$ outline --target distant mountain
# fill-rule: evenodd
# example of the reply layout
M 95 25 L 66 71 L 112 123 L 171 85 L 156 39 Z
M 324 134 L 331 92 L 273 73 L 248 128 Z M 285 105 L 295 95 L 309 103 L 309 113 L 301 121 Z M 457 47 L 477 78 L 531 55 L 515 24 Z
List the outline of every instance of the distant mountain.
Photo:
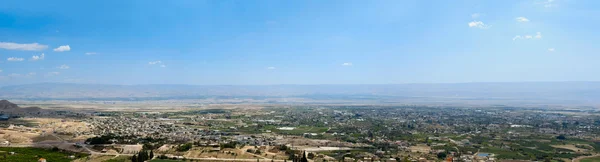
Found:
M 235 85 L 231 86 L 223 85 L 206 86 L 202 85 L 113 85 L 91 84 L 47 83 L 0 87 L 0 98 L 11 99 L 77 99 L 82 100 L 95 99 L 106 100 L 127 98 L 156 100 L 165 99 L 192 99 L 218 97 L 253 98 L 294 97 L 314 99 L 359 100 L 369 99 L 404 100 L 415 99 L 434 102 L 438 100 L 458 100 L 465 101 L 486 100 L 501 101 L 505 100 L 544 101 L 596 104 L 600 103 L 600 82 L 519 82 L 515 83 L 464 83 L 442 84 L 401 84 L 379 85 Z

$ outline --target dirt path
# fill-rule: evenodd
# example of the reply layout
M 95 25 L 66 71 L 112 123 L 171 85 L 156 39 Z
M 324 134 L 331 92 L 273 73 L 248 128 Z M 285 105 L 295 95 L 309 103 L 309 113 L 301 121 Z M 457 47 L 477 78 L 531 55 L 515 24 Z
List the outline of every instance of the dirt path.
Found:
M 580 160 L 587 158 L 596 157 L 600 157 L 600 154 L 593 154 L 595 155 L 586 156 L 578 157 L 574 159 L 572 159 L 572 162 L 580 162 Z

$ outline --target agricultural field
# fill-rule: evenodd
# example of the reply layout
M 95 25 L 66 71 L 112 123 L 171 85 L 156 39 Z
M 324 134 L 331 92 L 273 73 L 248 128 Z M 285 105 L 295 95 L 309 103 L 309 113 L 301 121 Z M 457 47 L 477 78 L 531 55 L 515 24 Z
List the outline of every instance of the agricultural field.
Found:
M 62 152 L 58 150 L 45 149 L 37 148 L 8 148 L 2 147 L 0 150 L 0 161 L 15 162 L 30 162 L 40 160 L 38 159 L 43 158 L 50 162 L 69 162 L 75 159 L 82 158 L 88 156 L 88 155 L 80 153 Z
M 580 160 L 580 162 L 600 162 L 600 156 L 596 156 L 596 157 L 585 158 Z

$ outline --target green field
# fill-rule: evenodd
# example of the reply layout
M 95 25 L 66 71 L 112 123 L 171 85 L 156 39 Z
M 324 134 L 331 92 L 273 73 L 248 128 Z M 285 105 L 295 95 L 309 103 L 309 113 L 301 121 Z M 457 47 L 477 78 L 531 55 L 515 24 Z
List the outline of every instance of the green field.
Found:
M 582 162 L 600 162 L 600 156 L 598 156 L 596 157 L 586 158 L 579 161 Z
M 131 160 L 131 156 L 120 156 L 118 157 L 117 157 L 113 159 L 110 159 L 102 162 L 130 162 Z
M 179 162 L 181 161 L 174 160 L 160 159 L 155 159 L 150 161 L 151 162 Z
M 74 155 L 75 159 L 87 156 L 87 154 L 62 152 L 48 149 L 34 148 L 12 148 L 2 147 L 0 150 L 0 162 L 34 162 L 41 158 L 45 158 L 48 162 L 69 162 L 73 160 L 69 158 L 70 155 Z M 8 154 L 11 152 L 15 152 L 15 155 Z

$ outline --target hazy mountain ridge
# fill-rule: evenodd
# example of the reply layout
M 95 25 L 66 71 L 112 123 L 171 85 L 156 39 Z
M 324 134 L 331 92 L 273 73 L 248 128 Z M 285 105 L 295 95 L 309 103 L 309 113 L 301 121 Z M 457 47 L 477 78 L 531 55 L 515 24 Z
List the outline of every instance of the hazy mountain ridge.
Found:
M 525 82 L 521 83 L 464 83 L 442 84 L 401 84 L 379 85 L 233 85 L 229 86 L 225 85 L 114 85 L 92 84 L 47 83 L 7 86 L 0 88 L 0 98 L 15 99 L 53 98 L 58 99 L 70 98 L 74 99 L 81 98 L 153 98 L 184 97 L 184 98 L 224 96 L 239 97 L 308 97 L 317 98 L 321 96 L 376 96 L 442 98 L 462 98 L 483 99 L 490 98 L 501 99 L 505 98 L 545 100 L 554 100 L 552 99 L 583 101 L 595 101 L 600 99 L 600 82 Z

